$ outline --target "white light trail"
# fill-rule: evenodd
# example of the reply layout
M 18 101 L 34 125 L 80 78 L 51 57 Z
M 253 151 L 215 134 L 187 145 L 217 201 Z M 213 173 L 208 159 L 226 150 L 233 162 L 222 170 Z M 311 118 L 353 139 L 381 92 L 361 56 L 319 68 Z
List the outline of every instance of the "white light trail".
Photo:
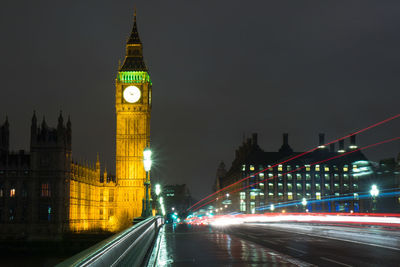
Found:
M 198 220 L 193 220 L 193 223 L 199 223 L 200 220 L 202 224 L 209 224 L 217 226 L 222 226 L 245 223 L 261 223 L 284 222 L 306 222 L 329 223 L 363 224 L 380 225 L 400 227 L 400 216 L 393 214 L 394 215 L 385 214 L 380 216 L 372 215 L 350 213 L 348 214 L 326 214 L 322 213 L 318 214 L 294 214 L 270 213 L 272 214 L 238 215 L 232 215 L 226 216 L 222 215 L 211 218 Z

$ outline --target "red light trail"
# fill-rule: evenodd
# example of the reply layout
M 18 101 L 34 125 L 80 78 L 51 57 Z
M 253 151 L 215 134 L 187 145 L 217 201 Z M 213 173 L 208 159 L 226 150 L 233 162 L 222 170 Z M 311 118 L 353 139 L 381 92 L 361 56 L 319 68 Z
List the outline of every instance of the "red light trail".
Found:
M 397 137 L 389 139 L 377 143 L 365 146 L 361 148 L 356 149 L 352 151 L 349 151 L 339 155 L 323 160 L 312 163 L 309 165 L 311 166 L 319 164 L 338 158 L 348 155 L 352 153 L 370 148 L 380 145 L 398 140 L 400 140 L 400 137 Z M 278 177 L 278 176 L 274 175 L 276 176 L 266 178 L 266 179 L 260 181 L 246 186 L 229 192 L 230 193 L 234 193 L 244 189 L 258 184 Z M 215 198 L 195 208 L 194 209 L 193 211 L 197 210 L 202 207 L 216 200 L 216 198 Z M 293 170 L 283 173 L 284 174 L 288 174 L 302 169 L 306 167 L 304 166 L 303 166 Z M 247 176 L 246 179 L 239 180 L 242 181 L 248 179 L 249 178 Z M 259 173 L 250 176 L 249 177 L 254 176 Z M 227 187 L 223 188 L 226 189 Z M 229 187 L 232 185 L 228 186 Z
M 194 207 L 198 205 L 205 200 L 230 187 L 246 180 L 253 176 L 258 175 L 258 174 L 267 170 L 275 167 L 284 163 L 288 162 L 317 150 L 320 147 L 318 146 L 314 148 L 300 154 L 292 157 L 284 161 L 275 164 L 256 173 L 252 175 L 246 177 L 215 192 L 200 200 L 187 209 L 187 211 L 191 210 Z M 325 144 L 323 146 L 327 146 L 331 144 L 350 137 L 353 135 L 361 133 L 393 120 L 400 117 L 400 114 L 396 114 L 398 115 L 393 116 L 364 128 L 357 131 L 353 133 L 332 141 Z

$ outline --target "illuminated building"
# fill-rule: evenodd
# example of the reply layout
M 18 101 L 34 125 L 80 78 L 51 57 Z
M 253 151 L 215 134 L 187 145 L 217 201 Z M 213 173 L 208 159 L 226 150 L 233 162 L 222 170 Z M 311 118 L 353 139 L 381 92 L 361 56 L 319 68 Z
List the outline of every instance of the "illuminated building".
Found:
M 143 152 L 145 148 L 149 146 L 150 136 L 150 121 L 152 84 L 150 78 L 146 65 L 143 59 L 143 48 L 138 33 L 135 13 L 133 29 L 126 45 L 126 54 L 124 62 L 119 68 L 116 80 L 116 137 L 116 180 L 119 189 L 118 204 L 118 217 L 123 216 L 130 220 L 141 215 L 142 207 L 142 201 L 145 191 L 144 183 L 146 175 L 143 164 Z
M 133 28 L 126 45 L 126 55 L 123 64 L 119 67 L 116 79 L 115 99 L 116 109 L 116 177 L 109 175 L 105 169 L 101 169 L 99 156 L 94 164 L 74 162 L 72 158 L 72 128 L 70 120 L 65 123 L 61 114 L 59 115 L 57 127 L 53 128 L 47 126 L 45 119 L 38 126 L 36 115 L 32 116 L 30 144 L 30 152 L 21 151 L 17 153 L 9 151 L 9 127 L 8 118 L 0 128 L 0 238 L 60 238 L 64 232 L 107 231 L 117 231 L 131 225 L 134 217 L 140 216 L 142 209 L 142 201 L 144 194 L 144 181 L 146 174 L 143 165 L 143 149 L 149 146 L 150 134 L 151 82 L 148 71 L 143 59 L 142 46 L 137 29 L 135 13 Z
M 350 143 L 346 151 L 344 147 L 344 140 L 340 141 L 338 151 L 335 150 L 335 144 L 331 144 L 328 148 L 324 144 L 324 134 L 319 135 L 319 148 L 308 154 L 282 164 L 277 164 L 304 152 L 294 152 L 288 142 L 288 134 L 283 134 L 283 143 L 278 152 L 265 152 L 259 146 L 257 140 L 257 134 L 253 134 L 252 138 L 247 139 L 236 151 L 236 156 L 229 171 L 221 170 L 221 164 L 218 170 L 216 183 L 220 189 L 235 183 L 237 184 L 218 194 L 217 208 L 228 206 L 226 211 L 249 213 L 263 213 L 273 205 L 275 211 L 281 211 L 280 206 L 285 203 L 289 205 L 284 208 L 286 212 L 295 211 L 357 212 L 367 209 L 367 205 L 359 199 L 359 193 L 364 191 L 369 182 L 373 172 L 369 163 L 366 158 L 360 151 L 318 164 L 312 164 L 344 153 L 343 152 L 355 150 L 357 147 L 355 143 L 355 135 L 350 137 Z M 348 197 L 344 200 L 319 201 L 324 199 L 344 196 Z M 307 201 L 305 205 L 301 204 L 304 197 Z M 246 177 L 251 177 L 241 182 L 237 182 Z M 232 192 L 228 197 L 225 192 Z
M 114 199 L 117 193 L 116 185 L 112 177 L 108 176 L 106 171 L 101 172 L 99 157 L 95 164 L 79 163 L 72 160 L 72 142 L 71 138 L 72 128 L 70 119 L 65 125 L 61 113 L 56 128 L 49 127 L 43 118 L 41 125 L 37 124 L 36 114 L 32 116 L 30 146 L 30 154 L 22 150 L 17 153 L 9 151 L 9 124 L 7 120 L 0 128 L 0 237 L 27 238 L 59 238 L 63 232 L 102 231 L 116 231 L 121 225 L 114 215 L 116 206 Z
M 371 185 L 376 184 L 380 192 L 380 196 L 385 195 L 387 197 L 377 197 L 377 210 L 380 212 L 388 212 L 399 213 L 400 211 L 400 153 L 399 154 L 396 161 L 395 157 L 381 160 L 374 166 L 375 176 L 371 182 Z

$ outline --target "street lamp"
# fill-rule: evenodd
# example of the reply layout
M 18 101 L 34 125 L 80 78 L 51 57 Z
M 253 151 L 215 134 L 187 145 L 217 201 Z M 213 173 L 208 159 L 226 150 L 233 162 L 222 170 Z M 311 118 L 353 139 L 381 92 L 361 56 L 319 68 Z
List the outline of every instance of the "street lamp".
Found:
M 373 184 L 375 185 L 372 185 L 370 192 L 371 196 L 376 197 L 379 195 L 379 188 L 378 190 L 377 185 Z
M 270 207 L 271 212 L 275 210 L 275 208 L 274 204 L 271 204 Z
M 155 187 L 155 192 L 157 196 L 159 196 L 161 192 L 161 188 L 160 184 L 156 184 Z
M 372 211 L 375 212 L 377 208 L 376 205 L 377 207 L 377 201 L 376 199 L 379 194 L 379 190 L 377 186 L 378 185 L 373 184 L 371 187 L 370 193 L 372 197 Z
M 303 205 L 303 209 L 305 209 L 307 205 L 307 199 L 305 198 L 303 198 L 301 204 Z M 306 212 L 308 212 L 308 209 L 306 209 Z
M 155 187 L 155 193 L 158 200 L 159 198 L 159 196 L 161 192 L 161 188 L 160 184 L 156 184 Z M 159 215 L 160 209 L 161 205 L 159 205 L 157 203 L 157 201 L 155 206 L 156 206 L 157 215 Z M 161 204 L 161 202 L 159 203 Z
M 146 192 L 145 193 L 145 199 L 143 199 L 142 217 L 149 217 L 151 216 L 151 212 L 149 194 L 149 189 L 150 183 L 149 178 L 149 174 L 151 167 L 152 163 L 151 156 L 152 152 L 151 152 L 150 148 L 145 148 L 143 152 L 144 160 L 143 158 L 144 169 L 146 173 L 146 177 L 145 184 L 144 182 Z
M 163 197 L 161 197 L 159 198 L 159 202 L 161 209 L 162 215 L 165 216 L 165 212 L 164 201 Z

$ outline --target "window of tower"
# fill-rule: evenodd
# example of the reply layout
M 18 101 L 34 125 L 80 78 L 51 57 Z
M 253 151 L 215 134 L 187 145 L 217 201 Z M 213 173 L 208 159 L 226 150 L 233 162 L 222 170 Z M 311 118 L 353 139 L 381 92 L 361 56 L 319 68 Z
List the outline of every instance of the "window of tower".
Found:
M 114 210 L 113 209 L 109 209 L 108 218 L 109 220 L 113 215 L 114 217 Z
M 109 192 L 109 202 L 113 202 L 114 200 L 114 190 L 110 189 Z
M 10 191 L 10 196 L 11 198 L 15 197 L 16 189 L 15 188 L 11 188 Z
M 51 197 L 51 192 L 49 183 L 42 183 L 41 186 L 41 197 Z

